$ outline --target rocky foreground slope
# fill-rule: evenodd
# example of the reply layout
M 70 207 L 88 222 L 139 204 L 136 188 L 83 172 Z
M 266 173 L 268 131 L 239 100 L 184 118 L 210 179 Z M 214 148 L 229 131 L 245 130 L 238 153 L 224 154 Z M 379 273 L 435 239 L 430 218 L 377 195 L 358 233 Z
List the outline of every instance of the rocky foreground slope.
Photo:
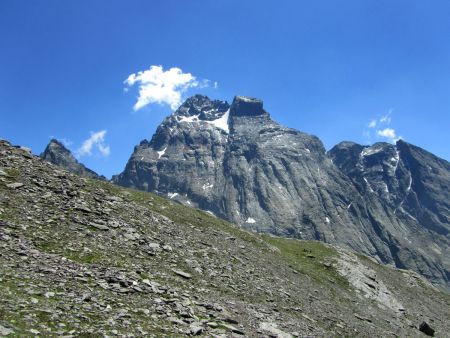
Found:
M 363 256 L 315 241 L 303 241 L 249 233 L 196 209 L 182 206 L 152 194 L 118 187 L 104 181 L 81 178 L 30 154 L 28 150 L 14 147 L 5 141 L 0 141 L 0 335 L 23 336 L 124 336 L 170 336 L 201 335 L 211 337 L 350 337 L 425 336 L 418 328 L 424 322 L 421 330 L 440 337 L 450 333 L 450 297 L 436 289 L 414 272 L 382 266 Z
M 380 262 L 415 270 L 437 285 L 450 290 L 450 166 L 447 162 L 402 141 L 376 152 L 378 145 L 371 148 L 357 145 L 348 148 L 341 144 L 328 154 L 317 137 L 280 125 L 264 110 L 262 101 L 246 97 L 236 97 L 231 105 L 223 101 L 211 100 L 204 96 L 197 95 L 190 98 L 176 111 L 164 120 L 150 141 L 144 140 L 136 147 L 123 172 L 112 180 L 120 185 L 155 192 L 185 204 L 200 208 L 248 229 L 282 236 L 318 240 L 352 249 L 371 256 Z

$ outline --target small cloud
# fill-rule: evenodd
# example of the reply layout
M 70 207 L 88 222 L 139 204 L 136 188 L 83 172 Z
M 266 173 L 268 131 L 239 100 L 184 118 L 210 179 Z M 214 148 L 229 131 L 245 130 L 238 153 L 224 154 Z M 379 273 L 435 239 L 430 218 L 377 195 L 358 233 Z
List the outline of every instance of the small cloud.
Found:
M 218 83 L 216 80 L 214 83 L 214 89 L 217 89 L 218 87 Z
M 391 121 L 391 117 L 387 115 L 382 117 L 379 120 L 380 123 L 384 123 L 389 125 Z
M 369 128 L 375 128 L 377 124 L 377 120 L 373 119 L 373 121 L 372 119 L 368 125 Z
M 51 134 L 50 139 L 55 139 L 62 143 L 66 148 L 69 148 L 73 143 L 74 142 L 69 139 L 65 138 L 59 138 L 52 135 Z
M 99 151 L 102 156 L 107 157 L 110 153 L 110 147 L 104 143 L 105 136 L 107 131 L 106 130 L 102 130 L 97 132 L 91 132 L 91 136 L 83 142 L 82 146 L 75 152 L 76 157 L 79 158 L 83 156 L 91 156 L 92 152 L 95 148 Z
M 390 128 L 384 128 L 386 129 L 378 130 L 377 131 L 377 135 L 383 137 L 387 138 L 389 141 L 394 142 L 395 142 L 401 138 L 396 135 L 396 131 L 394 129 Z
M 129 75 L 124 84 L 126 85 L 125 90 L 137 84 L 139 88 L 139 95 L 133 109 L 137 111 L 150 104 L 155 103 L 169 105 L 173 111 L 181 104 L 182 98 L 182 94 L 190 88 L 204 88 L 210 86 L 210 81 L 205 79 L 201 80 L 197 80 L 191 73 L 184 73 L 180 68 L 174 67 L 165 71 L 162 66 L 153 65 L 147 70 Z
M 388 113 L 380 118 L 379 121 L 381 123 L 383 123 L 389 125 L 391 122 L 391 114 L 393 113 L 394 109 L 392 108 L 391 107 L 388 111 Z
M 57 140 L 61 142 L 64 146 L 68 148 L 69 147 L 73 144 L 73 141 L 70 140 L 65 138 L 57 138 Z

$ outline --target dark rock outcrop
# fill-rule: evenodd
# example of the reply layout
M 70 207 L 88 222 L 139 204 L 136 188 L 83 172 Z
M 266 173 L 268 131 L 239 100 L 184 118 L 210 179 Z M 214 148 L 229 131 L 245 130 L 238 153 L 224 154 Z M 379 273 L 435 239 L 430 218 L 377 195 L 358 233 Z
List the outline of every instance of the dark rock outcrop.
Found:
M 366 147 L 351 143 L 341 144 L 328 154 L 319 138 L 281 125 L 271 119 L 260 100 L 237 96 L 231 106 L 222 101 L 213 101 L 204 96 L 197 95 L 189 99 L 160 125 L 150 142 L 146 140 L 136 147 L 123 173 L 113 178 L 116 184 L 159 193 L 182 203 L 210 211 L 220 217 L 251 230 L 304 239 L 314 239 L 336 244 L 367 254 L 384 263 L 392 263 L 398 267 L 414 269 L 436 283 L 448 287 L 450 278 L 449 239 L 445 232 L 449 225 L 449 212 L 446 202 L 433 200 L 439 196 L 445 197 L 449 187 L 448 181 L 439 182 L 446 193 L 435 191 L 426 184 L 422 184 L 419 201 L 428 208 L 420 218 L 411 211 L 412 205 L 406 209 L 396 208 L 405 194 L 391 195 L 392 190 L 406 191 L 409 183 L 407 175 L 391 182 L 386 195 L 382 183 L 372 187 L 371 181 L 378 181 L 377 172 L 385 167 L 387 176 L 398 152 L 384 144 L 373 145 L 385 149 L 378 154 L 383 158 L 381 166 L 373 164 L 381 159 L 364 156 L 373 170 L 372 177 L 359 176 L 357 160 Z M 403 145 L 418 156 L 417 161 L 429 161 L 418 149 Z M 448 169 L 437 160 L 436 169 L 448 173 Z M 428 164 L 414 166 L 422 173 Z M 398 172 L 402 172 L 404 164 L 400 162 Z
M 55 139 L 52 139 L 47 146 L 43 153 L 39 154 L 41 158 L 47 161 L 63 168 L 82 177 L 100 179 L 105 179 L 105 177 L 98 174 L 92 170 L 86 167 L 75 158 L 72 154 L 62 143 Z

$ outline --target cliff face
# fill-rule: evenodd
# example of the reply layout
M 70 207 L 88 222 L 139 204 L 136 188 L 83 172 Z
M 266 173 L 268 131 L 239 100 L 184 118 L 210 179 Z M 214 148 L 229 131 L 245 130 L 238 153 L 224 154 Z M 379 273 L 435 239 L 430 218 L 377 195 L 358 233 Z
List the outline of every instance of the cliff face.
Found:
M 185 204 L 201 208 L 248 229 L 303 239 L 315 239 L 353 249 L 371 256 L 382 262 L 418 271 L 435 283 L 448 286 L 450 263 L 445 257 L 450 257 L 448 232 L 450 215 L 447 203 L 439 200 L 448 194 L 449 181 L 444 180 L 431 186 L 427 183 L 428 165 L 442 172 L 441 177 L 449 177 L 448 162 L 426 156 L 424 151 L 400 141 L 396 147 L 378 143 L 370 148 L 351 143 L 342 143 L 327 154 L 320 140 L 316 137 L 280 125 L 264 110 L 262 101 L 246 97 L 236 97 L 231 106 L 222 101 L 213 101 L 203 96 L 194 96 L 186 101 L 179 109 L 163 121 L 150 142 L 144 140 L 135 149 L 123 173 L 112 178 L 117 184 L 162 194 Z M 405 172 L 414 167 L 425 181 L 421 185 L 413 179 L 418 205 L 408 201 L 415 196 L 407 192 L 410 180 Z M 399 160 L 395 171 L 400 175 L 390 173 L 396 165 L 396 157 L 408 155 L 411 159 L 407 162 Z M 390 176 L 387 194 L 382 178 Z M 427 206 L 426 211 L 412 211 L 423 205 Z M 373 151 L 379 147 L 383 149 L 379 152 Z

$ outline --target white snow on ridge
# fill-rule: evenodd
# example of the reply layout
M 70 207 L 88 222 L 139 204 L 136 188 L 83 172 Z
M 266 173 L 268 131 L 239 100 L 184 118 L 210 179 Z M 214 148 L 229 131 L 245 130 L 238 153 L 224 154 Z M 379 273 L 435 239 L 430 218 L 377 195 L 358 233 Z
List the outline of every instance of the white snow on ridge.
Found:
M 382 148 L 380 147 L 375 148 L 373 147 L 368 147 L 363 149 L 360 155 L 361 157 L 368 156 L 372 155 L 381 151 L 382 151 Z
M 365 178 L 363 178 L 369 189 L 369 191 L 373 193 L 374 191 L 371 186 L 367 179 L 368 178 L 363 177 Z
M 409 192 L 411 190 L 412 184 L 412 177 L 410 174 L 409 180 L 409 184 L 406 191 Z
M 250 217 L 246 220 L 246 223 L 250 223 L 251 224 L 256 223 L 256 220 Z
M 184 122 L 190 123 L 199 122 L 204 122 L 212 125 L 219 129 L 220 129 L 224 130 L 228 135 L 229 131 L 229 127 L 228 123 L 229 115 L 229 110 L 227 110 L 221 117 L 215 120 L 210 121 L 204 120 L 200 120 L 199 117 L 200 115 L 189 116 L 185 116 L 177 117 L 177 120 L 179 123 Z M 211 110 L 204 113 L 209 113 L 215 110 Z
M 181 118 L 177 121 L 180 122 L 189 122 L 187 123 L 198 122 L 199 120 L 199 113 L 198 115 L 188 116 L 182 116 L 178 118 Z
M 161 151 L 157 151 L 158 155 L 158 159 L 159 159 L 164 155 L 166 150 L 167 150 L 167 147 L 166 147 Z
M 227 133 L 229 133 L 229 127 L 228 123 L 229 115 L 230 110 L 227 110 L 223 115 L 223 116 L 215 120 L 211 121 L 204 121 L 207 122 L 209 124 L 211 124 L 218 128 L 223 130 Z
M 326 216 L 325 221 L 328 225 L 330 223 L 330 219 L 327 217 Z
M 392 166 L 394 170 L 393 169 L 394 173 L 395 173 L 397 169 L 399 163 L 400 155 L 399 151 L 397 150 L 396 149 L 396 154 L 389 160 L 394 163 Z
M 175 192 L 176 193 L 170 193 L 169 191 L 168 196 L 171 200 L 172 199 L 178 195 L 179 195 L 179 194 Z

